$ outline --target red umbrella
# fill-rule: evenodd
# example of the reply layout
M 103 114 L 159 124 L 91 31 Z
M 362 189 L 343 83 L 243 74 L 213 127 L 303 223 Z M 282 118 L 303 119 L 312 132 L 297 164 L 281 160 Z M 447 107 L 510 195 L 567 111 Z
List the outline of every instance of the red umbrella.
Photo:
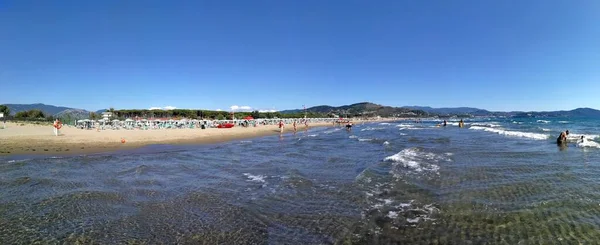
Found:
M 243 118 L 246 120 L 253 120 L 255 119 L 251 116 L 247 116 Z

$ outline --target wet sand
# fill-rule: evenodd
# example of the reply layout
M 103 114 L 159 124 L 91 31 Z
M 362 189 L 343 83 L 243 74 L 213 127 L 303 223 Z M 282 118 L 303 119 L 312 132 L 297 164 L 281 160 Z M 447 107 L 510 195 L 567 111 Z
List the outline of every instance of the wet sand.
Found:
M 137 148 L 148 145 L 159 144 L 198 144 L 215 143 L 279 134 L 279 129 L 277 125 L 262 125 L 255 127 L 235 127 L 227 129 L 210 128 L 204 129 L 188 129 L 132 130 L 85 130 L 65 125 L 60 131 L 60 136 L 54 136 L 52 125 L 42 125 L 18 123 L 7 123 L 5 129 L 0 129 L 0 156 L 13 155 L 47 154 L 54 155 L 95 153 L 108 152 L 118 150 Z M 332 123 L 311 123 L 308 128 L 316 127 L 333 126 Z M 293 126 L 286 125 L 283 132 L 293 132 Z M 306 130 L 305 125 L 297 126 L 298 133 Z M 121 143 L 123 138 L 126 143 Z

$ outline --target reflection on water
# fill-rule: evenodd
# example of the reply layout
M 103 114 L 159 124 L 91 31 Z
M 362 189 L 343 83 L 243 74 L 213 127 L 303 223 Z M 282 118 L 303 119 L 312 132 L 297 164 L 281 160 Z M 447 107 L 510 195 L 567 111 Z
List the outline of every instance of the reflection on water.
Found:
M 521 137 L 510 138 L 480 130 L 432 127 L 426 124 L 392 123 L 356 125 L 350 132 L 339 128 L 325 128 L 215 145 L 189 146 L 157 145 L 125 152 L 57 158 L 0 159 L 0 236 L 3 244 L 60 244 L 64 243 L 139 244 L 382 244 L 392 243 L 415 244 L 556 243 L 594 243 L 600 240 L 600 226 L 599 150 L 570 147 L 559 152 L 554 144 Z M 496 122 L 491 126 L 498 128 L 500 123 Z

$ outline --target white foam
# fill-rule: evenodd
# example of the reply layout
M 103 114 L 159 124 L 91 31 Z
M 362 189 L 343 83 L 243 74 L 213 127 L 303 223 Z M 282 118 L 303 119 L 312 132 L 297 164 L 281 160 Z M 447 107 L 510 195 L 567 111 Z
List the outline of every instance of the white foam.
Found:
M 309 134 L 311 135 L 307 135 L 307 137 L 316 137 L 319 135 L 317 134 Z
M 244 175 L 249 179 L 248 181 L 260 182 L 264 183 L 265 181 L 265 177 L 267 176 L 261 175 L 254 175 L 247 173 L 242 174 Z
M 337 131 L 341 130 L 341 128 L 336 128 L 332 130 L 325 131 L 322 133 L 329 134 L 330 134 Z
M 570 133 L 568 137 L 568 140 L 571 140 L 576 141 L 581 139 L 581 136 L 584 136 L 585 139 L 593 139 L 600 138 L 600 135 L 590 134 L 574 134 Z
M 384 145 L 388 145 L 391 144 L 387 141 L 386 141 L 382 144 Z
M 417 148 L 407 148 L 394 155 L 386 157 L 383 161 L 393 161 L 395 166 L 401 165 L 402 167 L 411 169 L 417 172 L 421 172 L 425 171 L 430 172 L 436 172 L 439 170 L 439 166 L 436 164 L 442 161 L 451 161 L 451 160 L 443 156 L 428 152 L 421 151 Z M 394 169 L 391 170 L 394 171 Z
M 394 211 L 389 211 L 387 215 L 387 217 L 390 217 L 388 218 L 394 219 L 398 217 L 398 212 Z
M 490 127 L 500 127 L 501 125 L 493 123 L 473 123 L 469 125 L 474 126 Z
M 542 131 L 547 132 L 551 131 L 551 129 L 541 128 Z
M 538 123 L 542 123 L 546 124 L 551 122 L 552 121 L 544 120 L 537 120 Z
M 359 138 L 357 137 L 359 136 L 352 135 L 348 137 L 351 139 Z
M 571 122 L 569 121 L 558 121 L 558 123 L 563 124 L 567 124 Z
M 578 147 L 598 148 L 600 148 L 600 144 L 599 143 L 588 139 L 584 139 L 583 141 L 580 140 L 577 144 Z
M 520 137 L 529 138 L 539 140 L 544 140 L 548 139 L 549 136 L 544 134 L 525 132 L 516 131 L 512 131 L 500 129 L 491 128 L 475 126 L 471 126 L 470 129 L 477 130 L 482 130 L 484 131 L 496 133 L 502 135 Z
M 378 125 L 390 125 L 390 123 L 381 123 Z
M 402 136 L 406 136 L 408 134 L 402 133 L 399 134 Z
M 413 219 L 409 218 L 406 219 L 408 223 L 418 223 L 420 221 L 420 217 L 417 217 Z
M 363 131 L 369 131 L 378 130 L 382 130 L 386 128 L 383 127 L 368 127 L 360 130 Z

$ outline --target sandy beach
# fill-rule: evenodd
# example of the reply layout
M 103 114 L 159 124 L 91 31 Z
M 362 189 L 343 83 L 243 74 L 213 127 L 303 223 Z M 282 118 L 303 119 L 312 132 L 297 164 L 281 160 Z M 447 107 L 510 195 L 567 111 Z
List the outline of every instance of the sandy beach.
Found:
M 8 122 L 5 129 L 0 129 L 0 155 L 45 154 L 54 155 L 96 153 L 135 148 L 156 144 L 196 144 L 215 143 L 279 134 L 279 129 L 277 125 L 261 125 L 257 127 L 235 127 L 228 129 L 209 128 L 205 129 L 178 129 L 144 130 L 84 130 L 69 126 L 64 126 L 60 131 L 60 136 L 54 136 L 52 125 L 39 125 L 28 123 L 20 123 Z M 309 125 L 309 129 L 315 127 L 334 126 L 330 123 L 313 123 Z M 283 132 L 293 132 L 293 127 L 287 124 Z M 297 131 L 302 132 L 307 129 L 299 124 Z M 123 138 L 126 143 L 121 143 Z

